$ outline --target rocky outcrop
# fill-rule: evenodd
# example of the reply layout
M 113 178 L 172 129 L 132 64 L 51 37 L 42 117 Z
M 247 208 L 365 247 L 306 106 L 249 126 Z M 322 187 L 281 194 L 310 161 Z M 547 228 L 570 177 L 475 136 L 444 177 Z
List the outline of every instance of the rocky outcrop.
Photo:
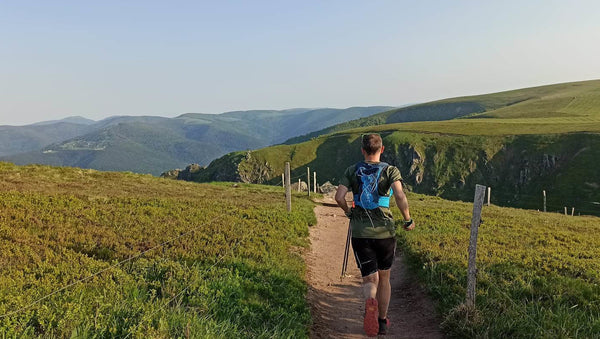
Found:
M 178 179 L 179 174 L 181 170 L 179 169 L 175 169 L 167 171 L 166 171 L 161 174 L 160 176 L 161 178 L 172 179 Z
M 307 183 L 303 181 L 299 181 L 301 182 L 296 182 L 291 184 L 291 189 L 294 193 L 295 190 L 296 192 L 300 190 L 301 191 L 307 191 L 308 187 Z
M 544 170 L 549 171 L 554 169 L 557 165 L 558 160 L 559 160 L 558 156 L 547 154 L 543 154 L 542 159 L 542 166 Z
M 193 179 L 194 174 L 198 173 L 200 171 L 206 167 L 201 166 L 197 164 L 189 164 L 185 169 L 185 170 L 179 172 L 177 179 L 180 180 L 188 181 L 192 181 Z
M 173 179 L 187 181 L 194 181 L 197 174 L 206 168 L 197 164 L 190 164 L 183 170 L 179 169 L 175 169 L 164 172 L 159 176 L 168 179 Z
M 269 180 L 272 172 L 272 168 L 268 162 L 253 158 L 252 154 L 249 150 L 245 155 L 245 161 L 241 162 L 238 167 L 238 172 L 239 180 L 246 183 L 256 183 L 261 184 Z
M 337 186 L 333 185 L 330 181 L 328 181 L 319 187 L 320 193 L 326 194 L 330 194 L 336 191 L 337 191 Z
M 382 161 L 384 161 L 399 168 L 403 177 L 405 184 L 412 186 L 420 185 L 423 181 L 425 168 L 425 157 L 424 153 L 419 151 L 414 145 L 408 143 L 406 144 L 401 144 L 397 146 L 397 150 L 394 152 L 387 151 L 382 154 Z
M 600 214 L 597 206 L 590 203 L 599 201 L 598 190 L 593 187 L 600 182 L 600 173 L 591 164 L 600 157 L 600 134 L 590 134 L 495 136 L 484 136 L 404 134 L 397 133 L 392 137 L 384 136 L 385 150 L 381 159 L 399 168 L 404 180 L 403 184 L 405 188 L 414 192 L 441 196 L 448 199 L 472 201 L 475 184 L 480 184 L 492 187 L 492 203 L 529 208 L 539 208 L 540 192 L 545 189 L 550 195 L 548 202 L 549 209 L 554 202 L 559 207 L 569 204 L 588 214 Z M 317 147 L 316 159 L 308 157 L 310 144 L 304 144 L 301 154 L 303 158 L 288 149 L 268 149 L 249 152 L 237 152 L 216 160 L 206 169 L 199 169 L 198 173 L 190 175 L 198 181 L 235 181 L 281 185 L 282 164 L 286 161 L 291 161 L 293 174 L 303 176 L 308 166 L 319 174 L 320 180 L 338 181 L 343 169 L 360 159 L 354 151 L 360 146 L 356 139 L 344 137 L 330 137 Z M 335 186 L 327 183 L 320 187 L 323 193 L 335 191 Z M 272 166 L 266 159 L 278 163 L 280 167 Z M 182 178 L 189 178 L 189 175 L 177 174 Z M 296 181 L 293 189 L 298 190 Z

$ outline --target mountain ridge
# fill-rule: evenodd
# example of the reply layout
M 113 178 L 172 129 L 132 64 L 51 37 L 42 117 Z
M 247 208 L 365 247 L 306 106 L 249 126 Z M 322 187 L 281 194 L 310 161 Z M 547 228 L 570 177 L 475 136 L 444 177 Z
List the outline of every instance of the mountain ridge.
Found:
M 44 138 L 26 147 L 20 148 L 18 153 L 10 153 L 10 149 L 5 150 L 0 159 L 22 165 L 36 163 L 58 166 L 69 166 L 114 171 L 130 171 L 158 175 L 169 168 L 184 167 L 190 163 L 209 164 L 211 160 L 233 151 L 259 148 L 282 142 L 292 136 L 357 117 L 368 116 L 390 108 L 386 106 L 372 106 L 370 107 L 353 107 L 345 109 L 314 109 L 298 108 L 279 111 L 273 110 L 235 111 L 218 114 L 186 113 L 174 118 L 151 116 L 113 116 L 96 122 L 92 125 L 72 125 L 83 126 L 69 134 L 53 131 L 57 136 L 44 145 Z M 37 129 L 59 127 L 65 122 L 24 128 Z M 6 141 L 3 145 L 11 146 L 10 140 L 17 134 L 3 136 Z M 13 127 L 16 132 L 25 129 Z
M 335 125 L 302 136 L 291 138 L 283 143 L 288 144 L 298 143 L 319 136 L 357 128 L 397 123 L 425 121 L 439 121 L 460 118 L 491 118 L 498 117 L 509 118 L 501 111 L 526 106 L 534 108 L 536 112 L 547 107 L 547 98 L 558 95 L 557 100 L 569 101 L 572 95 L 588 91 L 592 93 L 596 100 L 600 100 L 595 94 L 600 86 L 600 80 L 588 80 L 582 81 L 540 86 L 492 93 L 443 99 L 394 109 L 373 115 L 369 117 L 361 118 Z M 531 113 L 526 111 L 519 113 L 514 113 L 512 117 L 531 117 Z M 549 117 L 549 112 L 541 111 L 541 117 Z M 535 101 L 544 100 L 546 105 L 540 105 Z M 593 107 L 600 107 L 600 102 L 595 101 Z M 556 101 L 550 103 L 556 105 Z

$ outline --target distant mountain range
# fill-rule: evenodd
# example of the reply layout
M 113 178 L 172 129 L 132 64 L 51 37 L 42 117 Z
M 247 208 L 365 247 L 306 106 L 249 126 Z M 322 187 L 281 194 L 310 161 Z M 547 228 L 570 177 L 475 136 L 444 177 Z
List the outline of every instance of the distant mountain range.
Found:
M 259 148 L 283 142 L 288 139 L 347 121 L 373 115 L 394 108 L 385 106 L 343 108 L 341 109 L 322 108 L 318 109 L 299 108 L 284 110 L 265 110 L 239 111 L 216 114 L 189 113 L 173 118 L 146 116 L 116 116 L 96 122 L 82 117 L 72 117 L 61 120 L 47 121 L 25 126 L 0 126 L 0 161 L 8 161 L 20 165 L 34 163 L 62 166 L 70 166 L 112 171 L 129 171 L 157 175 L 168 169 L 185 166 L 191 163 L 207 165 L 213 160 L 229 152 Z

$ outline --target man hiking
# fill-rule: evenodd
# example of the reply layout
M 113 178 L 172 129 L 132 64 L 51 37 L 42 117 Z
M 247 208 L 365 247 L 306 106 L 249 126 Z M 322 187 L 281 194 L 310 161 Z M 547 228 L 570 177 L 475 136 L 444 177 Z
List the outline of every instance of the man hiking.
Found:
M 394 194 L 394 199 L 404 218 L 403 225 L 405 230 L 413 230 L 415 225 L 411 218 L 407 199 L 402 189 L 402 179 L 399 169 L 380 161 L 380 157 L 384 149 L 381 136 L 376 133 L 362 136 L 362 153 L 365 160 L 347 168 L 339 183 L 335 198 L 338 204 L 350 219 L 350 224 L 352 235 L 351 242 L 355 257 L 363 279 L 363 290 L 365 301 L 364 331 L 369 336 L 375 336 L 379 334 L 386 334 L 389 323 L 387 312 L 391 294 L 390 271 L 395 255 L 396 244 L 394 220 L 389 208 L 390 195 Z M 354 196 L 354 207 L 350 208 L 347 203 L 345 197 L 350 188 Z

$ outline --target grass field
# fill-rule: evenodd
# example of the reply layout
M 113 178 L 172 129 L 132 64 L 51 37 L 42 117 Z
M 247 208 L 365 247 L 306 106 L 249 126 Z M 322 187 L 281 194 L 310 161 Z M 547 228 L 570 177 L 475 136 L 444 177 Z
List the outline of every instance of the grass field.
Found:
M 294 213 L 287 214 L 280 188 L 253 185 L 203 184 L 180 182 L 139 175 L 41 166 L 20 167 L 0 162 L 0 332 L 3 338 L 116 338 L 307 338 L 310 316 L 305 300 L 304 265 L 300 253 L 307 244 L 308 225 L 315 222 L 311 201 L 299 197 L 294 198 Z M 36 302 L 54 291 L 60 292 Z M 91 277 L 80 284 L 75 282 Z
M 311 202 L 300 196 L 294 198 L 294 213 L 285 213 L 281 188 L 257 185 L 201 184 L 174 181 L 132 174 L 40 166 L 20 167 L 0 162 L 0 332 L 4 337 L 99 338 L 307 338 L 310 316 L 305 299 L 304 264 L 300 255 L 307 243 L 307 226 L 315 223 Z M 479 235 L 478 258 L 477 312 L 466 318 L 461 306 L 465 297 L 467 252 L 472 204 L 409 193 L 411 213 L 418 225 L 414 232 L 399 231 L 399 240 L 411 266 L 439 303 L 444 330 L 453 338 L 600 338 L 600 218 L 569 216 L 493 206 L 484 207 Z
M 373 132 L 400 131 L 463 135 L 503 136 L 514 135 L 557 134 L 581 132 L 592 132 L 596 133 L 600 132 L 600 118 L 596 117 L 554 117 L 550 118 L 489 119 L 464 119 L 430 122 L 414 122 L 398 124 L 391 124 L 347 130 L 342 134 L 357 134 Z
M 600 112 L 600 79 L 527 88 L 494 93 L 445 99 L 405 107 L 384 112 L 365 118 L 350 121 L 302 136 L 291 139 L 285 143 L 291 144 L 309 140 L 315 137 L 339 133 L 345 133 L 350 130 L 362 132 L 375 129 L 379 131 L 403 130 L 472 135 L 508 135 L 554 133 L 564 133 L 599 130 Z M 468 119 L 476 119 L 475 123 L 459 122 Z M 533 123 L 531 130 L 525 125 Z M 506 119 L 505 124 L 498 124 Z M 540 123 L 544 126 L 535 126 Z
M 593 217 L 568 217 L 563 215 L 493 206 L 484 206 L 477 250 L 478 275 L 476 304 L 478 312 L 466 320 L 462 305 L 466 294 L 466 272 L 472 203 L 453 202 L 423 195 L 409 194 L 411 213 L 417 224 L 417 229 L 412 232 L 399 231 L 400 241 L 413 268 L 427 285 L 433 296 L 438 300 L 444 318 L 443 329 L 453 338 L 600 338 L 600 234 L 600 219 Z

